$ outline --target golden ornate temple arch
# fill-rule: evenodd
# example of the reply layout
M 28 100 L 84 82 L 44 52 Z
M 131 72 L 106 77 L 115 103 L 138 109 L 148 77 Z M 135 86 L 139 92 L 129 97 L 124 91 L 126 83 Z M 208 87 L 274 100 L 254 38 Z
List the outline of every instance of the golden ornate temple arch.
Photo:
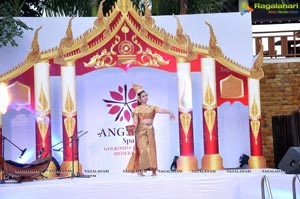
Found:
M 201 71 L 202 79 L 202 101 L 204 148 L 204 152 L 201 169 L 223 169 L 223 160 L 219 154 L 218 141 L 217 109 L 223 102 L 237 100 L 249 106 L 249 113 L 251 156 L 249 162 L 249 168 L 264 168 L 266 165 L 262 150 L 259 81 L 264 76 L 261 68 L 263 55 L 261 50 L 252 68 L 248 69 L 223 54 L 222 50 L 217 44 L 217 40 L 212 25 L 206 22 L 210 32 L 209 46 L 204 46 L 192 42 L 189 36 L 185 34 L 178 16 L 173 16 L 177 23 L 176 35 L 169 34 L 163 28 L 157 27 L 147 6 L 145 10 L 145 16 L 139 13 L 130 0 L 118 0 L 105 18 L 102 11 L 103 0 L 100 4 L 98 11 L 98 16 L 94 22 L 94 26 L 77 38 L 73 38 L 72 23 L 76 18 L 72 17 L 69 21 L 65 37 L 60 40 L 59 46 L 43 51 L 39 51 L 38 32 L 42 27 L 36 30 L 32 44 L 32 49 L 25 61 L 12 70 L 0 77 L 0 82 L 11 84 L 16 81 L 23 75 L 34 75 L 34 88 L 31 94 L 34 98 L 34 109 L 38 116 L 36 123 L 36 134 L 37 138 L 36 151 L 49 148 L 51 144 L 51 126 L 50 122 L 51 114 L 50 86 L 49 79 L 52 70 L 61 76 L 63 136 L 64 142 L 64 161 L 62 165 L 62 170 L 68 170 L 72 161 L 71 154 L 71 149 L 68 143 L 68 137 L 77 137 L 76 76 L 85 74 L 91 71 L 109 67 L 117 67 L 127 70 L 132 67 L 140 67 L 145 66 L 177 73 L 178 89 L 178 112 L 180 145 L 180 155 L 177 170 L 193 170 L 198 169 L 198 162 L 194 154 L 193 113 L 191 71 Z M 80 167 L 78 159 L 78 146 L 75 146 L 75 157 L 76 167 Z M 232 90 L 232 84 L 239 86 Z

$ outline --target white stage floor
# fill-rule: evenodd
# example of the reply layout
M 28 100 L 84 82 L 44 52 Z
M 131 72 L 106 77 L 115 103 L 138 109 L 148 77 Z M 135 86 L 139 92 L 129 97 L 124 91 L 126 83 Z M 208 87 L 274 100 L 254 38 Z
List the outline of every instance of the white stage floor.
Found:
M 107 174 L 99 174 L 95 177 L 87 178 L 76 178 L 43 180 L 13 184 L 6 183 L 0 185 L 0 199 L 59 199 L 61 198 L 82 199 L 86 198 L 91 199 L 115 199 L 119 198 L 130 199 L 156 199 L 160 198 L 167 199 L 197 199 L 201 198 L 208 199 L 257 199 L 262 198 L 261 191 L 261 180 L 263 176 L 267 176 L 271 187 L 273 199 L 289 199 L 293 198 L 292 189 L 292 179 L 295 175 L 289 175 L 285 174 L 279 170 L 271 169 L 263 170 L 224 170 L 213 173 L 196 173 L 192 172 L 176 173 L 170 173 L 167 171 L 160 171 L 156 177 L 151 177 L 149 171 L 144 178 L 135 174 L 125 173 L 118 175 L 106 173 Z M 297 180 L 295 188 L 300 189 L 300 184 Z M 300 197 L 300 191 L 297 190 L 298 199 Z M 268 194 L 266 190 L 265 198 L 268 199 Z

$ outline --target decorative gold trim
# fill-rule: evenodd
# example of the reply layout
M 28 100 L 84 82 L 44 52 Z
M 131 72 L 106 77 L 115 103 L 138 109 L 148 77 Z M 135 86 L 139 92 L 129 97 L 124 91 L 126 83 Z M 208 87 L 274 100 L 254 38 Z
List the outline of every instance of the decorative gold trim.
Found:
M 262 42 L 263 41 L 259 40 L 260 48 L 259 52 L 255 61 L 252 68 L 251 68 L 250 72 L 251 78 L 256 79 L 262 79 L 264 77 L 264 73 L 262 68 L 263 64 L 263 47 Z
M 65 109 L 68 113 L 72 113 L 76 110 L 75 107 L 70 91 L 69 87 L 67 92 L 65 104 Z
M 45 140 L 47 133 L 49 127 L 50 119 L 48 116 L 42 115 L 43 116 L 38 116 L 37 119 L 37 123 L 40 135 L 41 135 L 43 143 L 43 147 L 45 147 Z
M 118 0 L 112 8 L 104 21 L 107 25 L 99 26 L 95 26 L 87 30 L 85 33 L 74 40 L 72 47 L 63 50 L 63 54 L 59 56 L 64 58 L 67 61 L 74 61 L 82 57 L 99 49 L 101 49 L 116 35 L 123 24 L 125 22 L 132 31 L 142 40 L 151 46 L 159 49 L 177 58 L 180 57 L 186 57 L 188 53 L 189 49 L 186 42 L 187 38 L 183 35 L 183 31 L 179 19 L 177 22 L 178 24 L 176 37 L 169 34 L 168 38 L 164 30 L 154 24 L 151 26 L 143 25 L 144 21 L 145 21 L 141 15 L 141 13 L 137 11 L 130 0 Z M 217 61 L 226 67 L 240 74 L 250 77 L 250 70 L 236 62 L 225 56 L 216 58 Z M 33 66 L 27 62 L 22 62 L 12 69 L 3 74 L 0 75 L 0 81 L 7 81 L 21 74 Z M 59 47 L 54 47 L 40 52 L 41 60 L 46 61 L 54 58 L 58 56 Z M 193 52 L 204 57 L 208 55 L 208 47 L 198 44 L 193 44 Z M 93 40 L 89 45 L 91 46 L 87 51 L 75 50 L 81 48 L 84 35 L 88 43 Z M 104 38 L 99 38 L 98 40 L 94 40 L 97 37 L 105 30 L 107 35 L 109 29 L 111 33 Z M 116 23 L 110 29 L 109 25 L 113 21 Z M 148 32 L 157 37 L 157 39 L 153 39 Z M 169 45 L 164 45 L 166 37 Z M 128 16 L 131 16 L 135 19 L 133 20 Z M 130 15 L 126 14 L 130 11 Z M 66 30 L 72 31 L 70 28 Z M 122 12 L 121 16 L 118 14 Z M 181 39 L 177 38 L 181 36 Z M 181 44 L 179 44 L 182 39 Z
M 214 110 L 206 110 L 205 112 L 204 110 L 204 115 L 205 121 L 209 131 L 210 136 L 210 140 L 212 140 L 212 133 L 213 127 L 215 123 L 216 119 L 216 111 Z
M 254 96 L 253 103 L 252 104 L 250 113 L 252 118 L 258 118 L 259 117 L 259 113 L 258 106 L 256 100 L 256 99 Z
M 250 122 L 251 127 L 253 135 L 254 135 L 255 141 L 255 145 L 257 145 L 257 139 L 260 127 L 260 121 L 256 120 L 254 120 Z
M 75 129 L 76 123 L 76 122 L 75 118 L 69 117 L 68 117 L 64 119 L 64 124 L 68 137 L 71 137 L 73 134 Z
M 243 80 L 231 74 L 225 78 L 220 81 L 220 90 L 221 98 L 228 99 L 233 99 L 240 98 L 244 97 L 244 84 Z
M 152 49 L 147 48 L 146 51 L 143 52 L 141 57 L 141 61 L 139 62 L 138 63 L 144 66 L 156 66 L 158 67 L 162 65 L 166 65 L 169 64 L 169 60 L 164 60 L 162 56 L 160 54 L 154 53 L 150 50 Z
M 30 64 L 38 63 L 39 62 L 41 58 L 39 46 L 38 39 L 38 32 L 42 27 L 41 25 L 35 32 L 33 42 L 32 40 L 31 49 L 32 49 L 31 52 L 29 52 L 26 58 L 26 62 Z
M 116 62 L 113 62 L 113 60 L 112 53 L 107 51 L 106 49 L 103 49 L 100 55 L 98 53 L 92 57 L 88 63 L 84 62 L 84 66 L 87 67 L 103 68 L 107 67 L 111 67 L 116 65 Z
M 223 57 L 223 53 L 220 47 L 217 46 L 217 40 L 212 27 L 211 24 L 209 24 L 206 20 L 205 23 L 209 26 L 210 32 L 210 38 L 208 50 L 208 54 L 212 57 L 214 58 L 218 58 Z
M 36 106 L 37 111 L 44 112 L 48 110 L 49 110 L 49 104 L 47 99 L 43 88 L 43 84 L 41 82 L 41 87 L 40 92 L 39 99 L 37 103 L 38 103 L 37 108 Z
M 183 128 L 183 129 L 185 136 L 185 141 L 187 144 L 188 139 L 187 138 L 189 131 L 190 126 L 192 117 L 190 113 L 184 113 L 180 114 L 180 121 Z
M 204 100 L 205 104 L 210 105 L 211 105 L 215 104 L 216 100 L 215 101 L 215 96 L 213 94 L 210 84 L 209 79 L 207 85 L 207 87 L 206 85 Z

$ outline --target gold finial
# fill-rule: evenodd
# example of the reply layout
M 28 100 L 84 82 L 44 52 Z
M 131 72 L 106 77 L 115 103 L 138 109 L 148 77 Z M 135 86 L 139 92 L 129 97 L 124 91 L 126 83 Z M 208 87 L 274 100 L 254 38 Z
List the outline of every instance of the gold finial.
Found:
M 168 35 L 164 29 L 163 28 L 163 33 L 164 37 L 163 42 L 163 48 L 166 50 L 170 50 L 172 46 L 171 45 L 169 42 L 170 37 L 169 33 Z
M 71 17 L 70 21 L 69 19 L 68 27 L 66 31 L 66 35 L 61 41 L 62 47 L 66 47 L 68 48 L 72 47 L 73 43 L 74 43 L 72 29 L 72 21 L 74 18 L 75 17 Z
M 151 12 L 147 4 L 146 0 L 143 0 L 143 2 L 145 6 L 145 14 L 144 18 L 145 20 L 145 24 L 148 26 L 152 26 L 155 22 L 155 21 L 151 16 Z
M 99 8 L 98 6 L 97 18 L 94 22 L 94 25 L 98 27 L 102 25 L 103 25 L 104 21 L 103 8 L 103 4 L 105 1 L 106 0 L 102 0 L 100 3 Z
M 210 38 L 208 52 L 209 55 L 214 58 L 220 57 L 224 56 L 223 55 L 221 48 L 217 46 L 217 40 L 215 35 L 211 24 L 209 24 L 206 20 L 205 23 L 209 26 L 210 32 Z
M 132 86 L 134 89 L 136 93 L 137 94 L 143 91 L 143 89 L 140 85 L 133 83 Z
M 81 46 L 80 47 L 80 51 L 84 53 L 86 53 L 88 51 L 89 47 L 87 40 L 87 34 L 85 33 L 83 37 Z
M 62 47 L 62 43 L 61 41 L 57 51 L 57 55 L 54 59 L 54 63 L 57 64 L 62 65 L 62 66 L 66 64 L 64 58 L 64 53 Z
M 261 66 L 263 65 L 263 47 L 262 42 L 263 41 L 259 40 L 260 48 L 260 50 L 255 61 L 251 70 L 250 71 L 250 76 L 255 79 L 262 79 L 264 77 L 264 73 Z
M 175 17 L 177 21 L 177 27 L 175 39 L 176 40 L 178 44 L 185 44 L 187 40 L 187 39 L 183 33 L 183 29 L 181 25 L 181 23 L 178 17 L 179 16 L 177 16 L 173 14 L 174 18 Z
M 190 38 L 187 34 L 186 36 L 188 40 L 187 44 L 188 46 L 188 50 L 187 54 L 188 60 L 191 60 L 189 61 L 196 59 L 197 57 L 196 53 L 194 52 L 193 51 L 193 43 L 192 43 Z
M 40 61 L 41 55 L 40 57 L 40 52 L 38 40 L 38 32 L 42 27 L 41 25 L 35 32 L 33 42 L 32 40 L 31 49 L 32 49 L 30 53 L 28 54 L 26 58 L 26 62 L 31 63 L 36 63 Z

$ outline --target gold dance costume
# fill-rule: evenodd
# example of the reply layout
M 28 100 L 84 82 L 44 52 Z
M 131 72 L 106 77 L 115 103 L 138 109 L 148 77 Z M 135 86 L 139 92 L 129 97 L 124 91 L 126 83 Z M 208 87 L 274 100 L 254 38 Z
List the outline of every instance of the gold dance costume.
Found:
M 153 170 L 157 170 L 157 164 L 156 145 L 153 124 L 146 124 L 141 122 L 145 119 L 150 119 L 153 121 L 156 111 L 158 108 L 157 106 L 147 105 L 139 105 L 132 111 L 133 119 L 137 117 L 138 121 L 137 127 L 135 131 L 135 150 L 133 153 L 127 166 L 127 171 L 149 170 L 149 169 Z

